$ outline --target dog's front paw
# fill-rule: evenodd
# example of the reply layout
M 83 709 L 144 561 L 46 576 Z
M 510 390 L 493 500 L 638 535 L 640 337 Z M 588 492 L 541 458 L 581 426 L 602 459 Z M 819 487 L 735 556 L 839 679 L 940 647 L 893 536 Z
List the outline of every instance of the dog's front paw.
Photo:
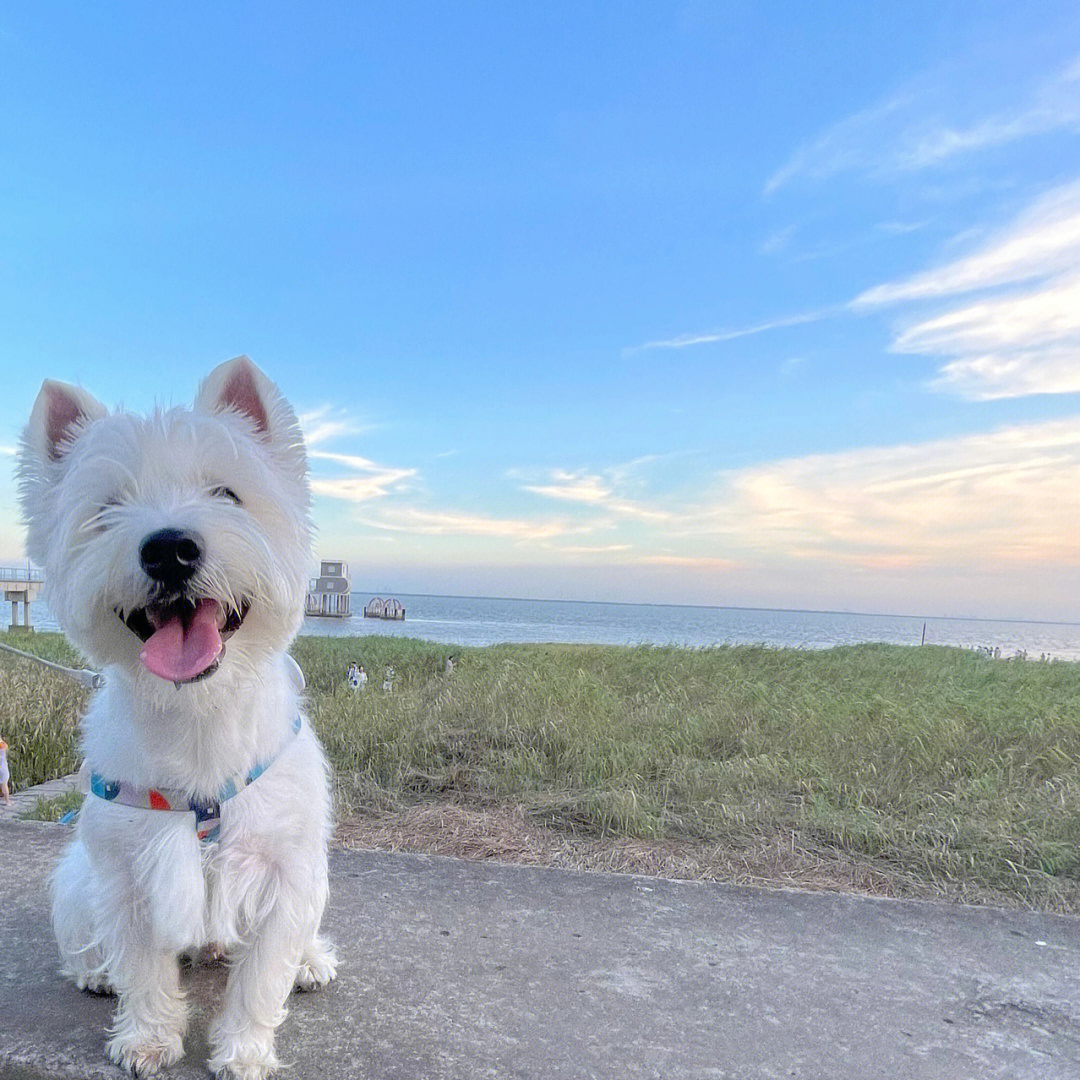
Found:
M 269 1029 L 264 1033 L 253 1033 L 242 1036 L 225 1037 L 211 1028 L 211 1039 L 215 1052 L 208 1062 L 208 1068 L 214 1075 L 225 1080 L 264 1080 L 279 1064 L 274 1049 L 273 1029 Z
M 329 984 L 337 975 L 337 957 L 333 946 L 323 938 L 316 937 L 305 952 L 303 960 L 298 970 L 294 986 L 296 990 L 304 992 L 314 990 Z
M 115 988 L 105 973 L 101 972 L 89 972 L 75 976 L 74 980 L 76 985 L 79 989 L 95 995 L 106 996 L 115 995 Z
M 123 1035 L 117 1035 L 110 1039 L 107 1045 L 108 1058 L 115 1064 L 128 1071 L 137 1077 L 155 1076 L 160 1070 L 175 1064 L 183 1055 L 182 1038 L 178 1033 L 167 1037 L 144 1041 L 129 1038 Z

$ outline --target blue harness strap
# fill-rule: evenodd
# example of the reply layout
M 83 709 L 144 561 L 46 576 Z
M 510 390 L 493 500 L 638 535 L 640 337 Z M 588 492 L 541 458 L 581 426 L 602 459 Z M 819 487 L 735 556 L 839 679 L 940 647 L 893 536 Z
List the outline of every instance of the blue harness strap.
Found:
M 218 840 L 220 829 L 221 805 L 252 784 L 276 762 L 295 739 L 304 724 L 299 713 L 291 726 L 291 734 L 273 757 L 254 766 L 249 772 L 226 781 L 214 799 L 206 800 L 194 799 L 181 789 L 159 788 L 141 788 L 123 781 L 108 780 L 98 773 L 90 773 L 90 793 L 106 801 L 137 808 L 182 813 L 194 813 L 195 828 L 198 838 L 206 843 Z

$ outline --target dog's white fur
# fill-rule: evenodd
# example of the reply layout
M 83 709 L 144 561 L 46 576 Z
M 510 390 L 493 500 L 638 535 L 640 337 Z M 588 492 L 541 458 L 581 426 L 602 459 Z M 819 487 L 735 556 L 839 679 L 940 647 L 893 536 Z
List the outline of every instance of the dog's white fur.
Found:
M 306 457 L 296 416 L 272 383 L 244 356 L 220 366 L 202 384 L 193 409 L 158 410 L 148 417 L 108 411 L 82 389 L 46 381 L 35 405 L 20 453 L 21 494 L 31 558 L 46 569 L 46 600 L 66 633 L 107 676 L 83 720 L 83 748 L 88 769 L 142 787 L 182 788 L 197 798 L 213 798 L 225 782 L 284 751 L 265 775 L 222 806 L 220 841 L 208 845 L 197 840 L 192 815 L 128 808 L 88 796 L 54 881 L 52 918 L 65 969 L 80 988 L 116 992 L 119 1000 L 107 1047 L 112 1061 L 145 1076 L 180 1059 L 187 1014 L 178 975 L 177 953 L 213 942 L 225 946 L 230 964 L 223 1010 L 211 1025 L 211 1071 L 260 1079 L 276 1066 L 274 1035 L 294 985 L 306 990 L 332 980 L 336 964 L 333 949 L 318 931 L 327 895 L 326 849 L 332 820 L 325 759 L 309 724 L 286 746 L 301 702 L 284 654 L 302 619 L 311 542 Z M 163 528 L 191 529 L 205 541 L 205 559 L 193 582 L 201 594 L 227 604 L 251 603 L 242 627 L 229 639 L 218 671 L 201 681 L 177 686 L 150 673 L 138 660 L 142 643 L 115 612 L 146 605 L 152 583 L 140 565 L 139 548 L 146 535 Z M 222 495 L 223 486 L 238 494 L 241 505 Z

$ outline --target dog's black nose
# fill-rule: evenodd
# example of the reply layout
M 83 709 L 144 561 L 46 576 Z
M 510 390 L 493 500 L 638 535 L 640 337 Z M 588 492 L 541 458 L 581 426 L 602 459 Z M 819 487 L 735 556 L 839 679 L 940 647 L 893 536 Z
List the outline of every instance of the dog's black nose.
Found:
M 140 548 L 140 560 L 148 576 L 171 589 L 179 588 L 195 573 L 202 558 L 202 539 L 196 534 L 189 531 L 168 528 L 157 531 L 144 538 Z

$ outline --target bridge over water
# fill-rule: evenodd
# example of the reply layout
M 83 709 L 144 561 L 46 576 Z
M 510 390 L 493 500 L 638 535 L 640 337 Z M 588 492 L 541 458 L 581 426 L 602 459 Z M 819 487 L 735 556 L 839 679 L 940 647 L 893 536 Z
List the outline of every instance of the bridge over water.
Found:
M 37 596 L 44 583 L 44 571 L 30 566 L 21 567 L 3 566 L 0 570 L 0 584 L 4 591 L 4 599 L 12 604 L 10 629 L 31 632 L 30 606 Z M 18 617 L 18 605 L 23 604 L 23 618 L 20 624 Z

